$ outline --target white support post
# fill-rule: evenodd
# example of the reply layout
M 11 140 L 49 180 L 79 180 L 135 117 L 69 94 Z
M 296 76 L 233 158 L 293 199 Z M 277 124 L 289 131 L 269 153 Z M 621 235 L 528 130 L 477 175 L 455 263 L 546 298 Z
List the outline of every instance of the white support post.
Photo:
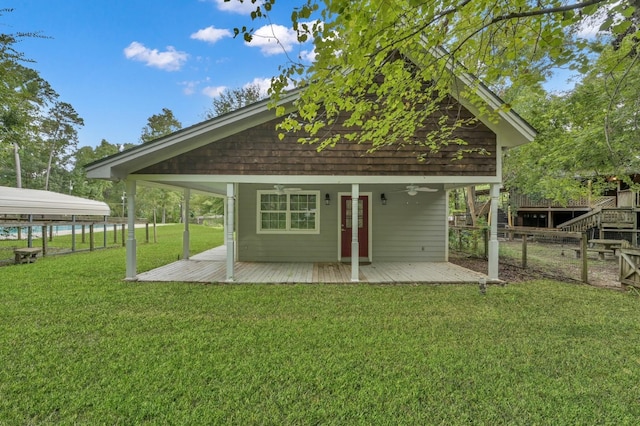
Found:
M 190 189 L 186 188 L 184 191 L 183 216 L 184 229 L 183 234 L 183 259 L 188 260 L 190 256 L 189 248 L 190 246 L 189 220 L 190 200 Z
M 226 219 L 228 214 L 228 202 L 227 198 L 223 198 L 223 216 L 225 220 L 223 220 L 223 227 L 224 245 L 226 246 L 228 245 L 227 240 L 227 234 L 226 232 L 227 228 Z
M 359 184 L 352 184 L 352 232 L 351 255 L 351 282 L 359 282 L 359 247 L 358 232 L 359 218 L 358 214 L 359 210 Z
M 490 281 L 499 281 L 499 245 L 497 236 L 498 220 L 498 203 L 500 188 L 501 184 L 492 184 L 490 187 L 491 207 L 490 228 L 490 232 L 488 260 L 488 273 Z
M 227 183 L 227 206 L 225 219 L 226 247 L 227 251 L 226 266 L 226 282 L 234 282 L 234 252 L 235 254 L 234 241 L 235 215 L 235 188 L 233 183 Z
M 135 280 L 137 275 L 136 239 L 135 236 L 135 207 L 136 185 L 135 180 L 126 180 L 127 211 L 128 227 L 128 237 L 126 245 L 126 280 Z

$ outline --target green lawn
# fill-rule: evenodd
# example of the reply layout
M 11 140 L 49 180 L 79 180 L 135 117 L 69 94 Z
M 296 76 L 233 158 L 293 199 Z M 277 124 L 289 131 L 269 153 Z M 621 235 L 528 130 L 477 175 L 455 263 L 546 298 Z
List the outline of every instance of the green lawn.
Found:
M 0 425 L 8 424 L 368 424 L 639 424 L 640 415 L 640 298 L 635 294 L 546 281 L 489 288 L 486 295 L 480 295 L 477 286 L 391 285 L 210 285 L 124 282 L 125 253 L 122 247 L 42 259 L 34 264 L 0 267 Z M 177 259 L 181 252 L 182 226 L 158 227 L 158 244 L 139 244 L 140 271 Z M 222 243 L 222 231 L 192 227 L 194 253 Z

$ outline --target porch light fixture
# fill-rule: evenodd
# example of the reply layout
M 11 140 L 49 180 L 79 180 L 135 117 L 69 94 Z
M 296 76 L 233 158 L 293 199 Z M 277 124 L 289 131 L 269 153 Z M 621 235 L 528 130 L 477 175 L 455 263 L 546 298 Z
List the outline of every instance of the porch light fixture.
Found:
M 325 200 L 325 205 L 330 205 L 330 195 L 331 194 L 327 193 L 325 195 L 324 202 Z
M 383 192 L 380 196 L 381 201 L 382 205 L 386 205 L 387 203 L 387 199 L 384 193 Z

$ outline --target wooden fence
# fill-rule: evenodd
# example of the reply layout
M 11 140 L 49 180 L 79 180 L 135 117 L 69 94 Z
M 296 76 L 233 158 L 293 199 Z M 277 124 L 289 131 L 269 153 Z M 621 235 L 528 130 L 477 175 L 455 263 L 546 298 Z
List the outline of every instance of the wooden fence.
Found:
M 587 232 L 567 232 L 555 230 L 523 227 L 499 229 L 500 244 L 499 255 L 499 262 L 538 272 L 543 275 L 559 279 L 566 279 L 599 285 L 606 281 L 613 283 L 617 282 L 618 264 L 617 251 L 593 243 L 599 240 L 589 240 Z M 484 228 L 450 226 L 449 243 L 450 252 L 487 259 L 488 230 Z
M 640 288 L 640 249 L 634 248 L 622 248 L 620 255 L 620 277 L 619 277 L 621 284 L 628 286 L 632 286 L 636 288 Z

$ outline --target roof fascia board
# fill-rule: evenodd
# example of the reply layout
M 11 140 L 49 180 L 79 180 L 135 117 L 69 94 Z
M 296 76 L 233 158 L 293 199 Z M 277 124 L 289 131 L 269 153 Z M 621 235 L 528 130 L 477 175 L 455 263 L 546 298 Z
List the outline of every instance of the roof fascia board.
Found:
M 129 178 L 134 180 L 158 182 L 211 183 L 254 183 L 277 184 L 381 184 L 389 183 L 400 184 L 426 184 L 433 183 L 452 184 L 472 182 L 493 183 L 501 183 L 501 176 L 352 176 L 334 175 L 330 176 L 318 175 L 211 175 L 136 175 L 129 175 Z

